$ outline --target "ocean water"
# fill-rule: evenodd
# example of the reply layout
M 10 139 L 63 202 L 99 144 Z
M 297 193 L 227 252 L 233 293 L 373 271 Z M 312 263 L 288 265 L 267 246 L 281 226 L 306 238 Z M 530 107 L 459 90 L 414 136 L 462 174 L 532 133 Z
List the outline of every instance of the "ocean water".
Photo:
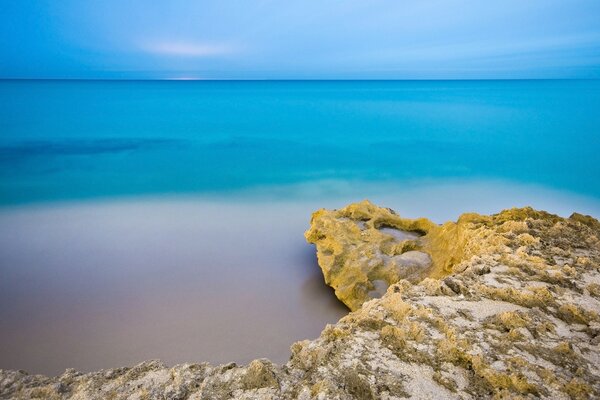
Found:
M 440 223 L 466 212 L 494 213 L 504 208 L 529 205 L 567 216 L 573 211 L 600 216 L 600 81 L 446 81 L 300 82 L 0 81 L 0 367 L 54 375 L 70 367 L 85 371 L 128 365 L 157 357 L 170 364 L 185 362 L 244 363 L 262 356 L 284 364 L 294 341 L 317 337 L 327 323 L 333 323 L 347 312 L 323 283 L 313 247 L 303 241 L 312 211 L 322 207 L 337 207 L 366 198 L 409 217 L 428 217 Z
M 164 81 L 0 81 L 0 203 L 13 204 L 147 194 L 182 193 L 218 194 L 245 189 L 324 180 L 413 182 L 428 179 L 502 179 L 522 183 L 531 183 L 596 197 L 600 197 L 600 164 L 597 160 L 600 141 L 600 80 L 571 81 L 258 81 L 254 82 Z

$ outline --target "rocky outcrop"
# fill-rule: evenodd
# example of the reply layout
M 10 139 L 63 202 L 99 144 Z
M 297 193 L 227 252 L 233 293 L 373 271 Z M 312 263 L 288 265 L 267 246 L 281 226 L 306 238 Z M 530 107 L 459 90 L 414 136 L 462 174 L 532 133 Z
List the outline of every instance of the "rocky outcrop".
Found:
M 169 368 L 157 362 L 81 375 L 71 369 L 55 379 L 18 371 L 0 371 L 0 398 L 89 399 L 123 398 L 140 399 L 368 399 L 428 398 L 439 399 L 521 398 L 583 399 L 600 397 L 600 224 L 593 218 L 577 214 L 567 219 L 528 208 L 508 210 L 492 216 L 465 214 L 456 222 L 439 226 L 429 221 L 404 219 L 387 209 L 363 202 L 335 211 L 316 211 L 306 238 L 317 245 L 319 261 L 327 282 L 334 287 L 339 298 L 354 310 L 334 325 L 327 326 L 317 340 L 293 343 L 290 361 L 281 367 L 259 359 L 246 366 L 189 364 Z
M 313 214 L 310 228 L 304 235 L 310 243 L 316 244 L 318 261 L 323 272 L 326 283 L 335 289 L 336 296 L 352 310 L 358 310 L 365 301 L 381 296 L 390 285 L 404 279 L 418 283 L 426 277 L 441 278 L 451 274 L 454 266 L 474 252 L 482 253 L 482 241 L 475 230 L 468 228 L 470 219 L 477 217 L 473 215 L 463 215 L 458 222 L 449 222 L 440 226 L 424 218 L 414 220 L 402 218 L 392 210 L 378 207 L 367 201 L 363 201 L 334 211 L 322 209 Z

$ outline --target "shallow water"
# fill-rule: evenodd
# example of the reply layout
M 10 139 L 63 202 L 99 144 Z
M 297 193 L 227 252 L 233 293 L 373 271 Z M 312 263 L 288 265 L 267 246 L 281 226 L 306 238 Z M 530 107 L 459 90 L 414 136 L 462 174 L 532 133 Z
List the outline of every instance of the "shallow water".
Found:
M 469 211 L 492 213 L 504 208 L 529 205 L 567 216 L 573 211 L 600 216 L 600 164 L 595 160 L 600 148 L 600 81 L 358 82 L 1 82 L 0 92 L 0 367 L 56 374 L 69 367 L 85 371 L 132 364 L 157 357 L 170 364 L 182 362 L 245 362 L 261 356 L 285 363 L 292 341 L 317 337 L 326 323 L 334 322 L 347 311 L 324 284 L 312 247 L 303 240 L 312 212 L 321 207 L 336 207 L 367 198 L 409 217 L 426 216 L 439 223 Z
M 333 323 L 348 311 L 325 285 L 317 265 L 313 246 L 306 244 L 302 235 L 308 224 L 310 213 L 321 206 L 336 207 L 361 199 L 366 192 L 373 201 L 393 207 L 404 217 L 428 216 L 439 222 L 456 218 L 461 211 L 493 212 L 509 206 L 529 204 L 565 215 L 573 210 L 600 215 L 600 203 L 596 199 L 534 187 L 496 182 L 457 182 L 406 188 L 390 185 L 378 188 L 365 183 L 361 190 L 343 192 L 334 197 L 322 195 L 309 199 L 271 201 L 259 192 L 246 194 L 243 201 L 228 198 L 219 200 L 196 197 L 135 198 L 96 202 L 10 207 L 0 210 L 0 272 L 0 367 L 56 375 L 69 366 L 84 371 L 132 364 L 157 357 L 170 364 L 186 362 L 243 363 L 258 357 L 267 357 L 277 362 L 288 360 L 290 344 L 297 340 L 316 337 L 327 323 Z M 300 187 L 289 191 L 320 193 L 318 188 Z M 447 199 L 441 206 L 439 197 Z
M 0 237 L 2 253 L 2 280 L 0 284 L 0 350 L 1 368 L 21 368 L 36 372 L 55 374 L 69 367 L 87 370 L 127 365 L 151 358 L 160 358 L 169 363 L 192 361 L 247 362 L 260 356 L 284 363 L 289 356 L 289 346 L 296 340 L 316 337 L 325 324 L 334 322 L 347 312 L 325 285 L 315 260 L 314 249 L 306 244 L 302 236 L 308 217 L 291 207 L 264 207 L 170 200 L 166 201 L 116 202 L 103 204 L 71 205 L 0 213 Z

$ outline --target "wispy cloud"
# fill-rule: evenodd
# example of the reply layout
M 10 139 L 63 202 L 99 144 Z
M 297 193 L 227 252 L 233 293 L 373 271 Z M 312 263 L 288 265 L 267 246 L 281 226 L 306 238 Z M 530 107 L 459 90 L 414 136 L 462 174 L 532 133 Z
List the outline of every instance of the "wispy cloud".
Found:
M 235 48 L 229 44 L 217 43 L 208 43 L 184 41 L 155 41 L 144 43 L 141 47 L 143 51 L 154 54 L 161 55 L 188 57 L 207 57 L 230 54 L 235 52 Z

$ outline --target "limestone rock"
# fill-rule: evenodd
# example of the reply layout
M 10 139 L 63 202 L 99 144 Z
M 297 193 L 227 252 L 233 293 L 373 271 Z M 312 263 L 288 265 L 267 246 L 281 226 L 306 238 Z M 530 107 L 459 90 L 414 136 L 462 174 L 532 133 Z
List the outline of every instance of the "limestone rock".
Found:
M 319 261 L 326 261 L 330 282 L 338 282 L 349 303 L 356 309 L 334 325 L 328 325 L 317 340 L 298 342 L 292 345 L 290 362 L 280 367 L 265 360 L 255 360 L 247 366 L 228 365 L 184 364 L 169 368 L 157 361 L 147 362 L 131 368 L 120 368 L 85 374 L 70 370 L 54 378 L 0 369 L 0 399 L 328 399 L 452 399 L 513 398 L 586 399 L 600 398 L 600 223 L 588 216 L 560 217 L 528 208 L 507 210 L 492 216 L 464 215 L 456 222 L 438 226 L 426 220 L 404 220 L 392 212 L 367 203 L 359 203 L 338 211 L 317 211 L 307 237 L 321 247 Z M 403 279 L 400 272 L 371 274 L 366 268 L 345 274 L 340 269 L 354 267 L 344 260 L 354 257 L 360 262 L 360 250 L 371 257 L 406 255 L 415 269 Z M 361 288 L 355 302 L 350 301 L 352 279 L 382 297 L 366 301 Z M 377 232 L 382 226 L 417 233 L 422 236 L 404 239 Z M 425 266 L 427 259 L 419 254 L 407 254 L 410 250 L 429 254 L 431 265 Z M 392 255 L 388 247 L 403 247 Z
M 313 214 L 310 228 L 304 235 L 310 243 L 316 244 L 318 261 L 323 272 L 326 283 L 335 289 L 336 296 L 352 310 L 356 310 L 365 302 L 379 294 L 374 282 L 383 282 L 388 286 L 402 279 L 417 282 L 427 277 L 440 278 L 452 273 L 454 267 L 472 252 L 482 252 L 480 232 L 471 228 L 479 216 L 467 214 L 461 217 L 457 223 L 449 222 L 440 226 L 425 218 L 413 220 L 402 218 L 390 209 L 378 207 L 367 201 L 363 201 L 338 210 L 319 210 Z

